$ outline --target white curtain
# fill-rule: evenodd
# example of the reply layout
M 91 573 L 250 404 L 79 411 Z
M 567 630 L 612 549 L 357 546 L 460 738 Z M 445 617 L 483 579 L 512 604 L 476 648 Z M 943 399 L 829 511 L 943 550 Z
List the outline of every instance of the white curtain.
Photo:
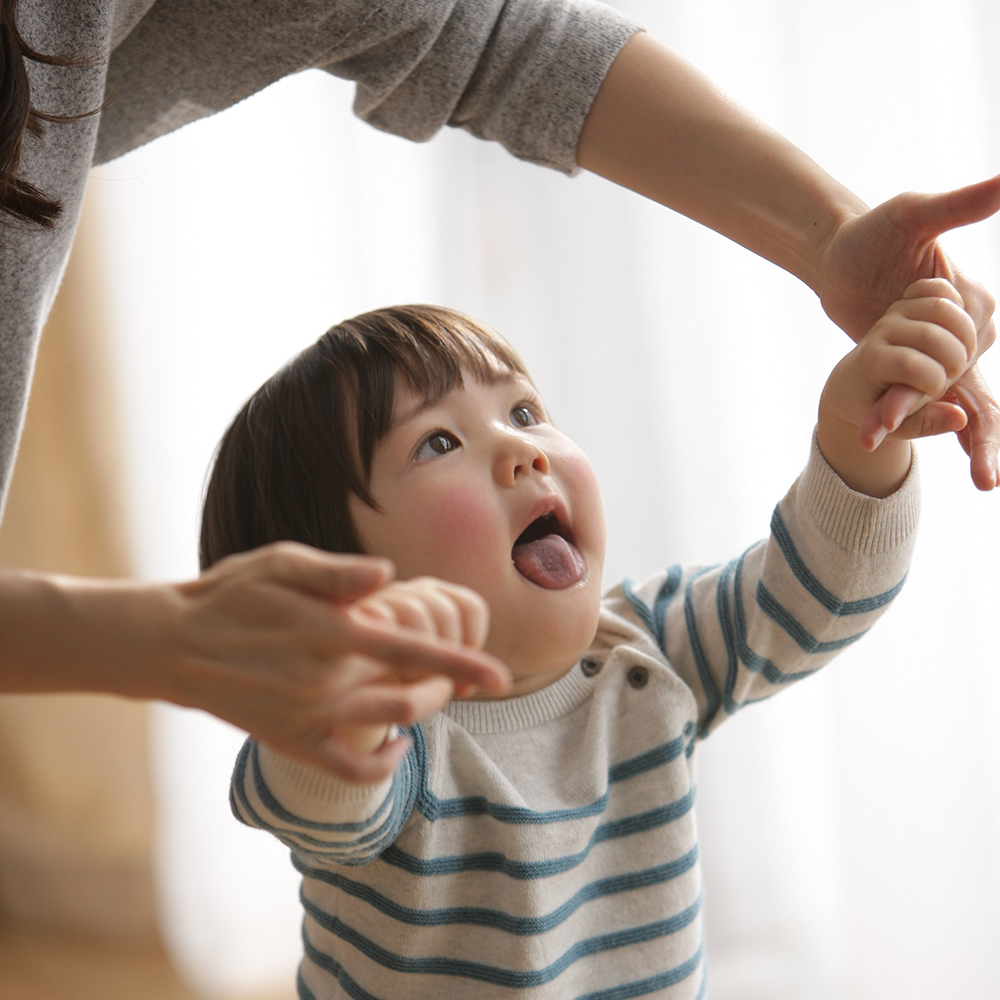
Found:
M 766 532 L 771 510 L 805 460 L 820 388 L 848 344 L 804 285 L 714 234 L 589 175 L 569 181 L 450 130 L 425 148 L 377 133 L 350 117 L 351 87 L 318 72 L 285 81 L 219 117 L 196 124 L 93 174 L 92 191 L 102 206 L 112 252 L 119 387 L 127 423 L 132 544 L 143 577 L 161 579 L 194 575 L 199 495 L 214 444 L 242 400 L 285 359 L 340 318 L 393 301 L 438 301 L 466 310 L 501 330 L 522 352 L 561 426 L 589 452 L 603 483 L 610 528 L 607 583 L 678 561 L 723 561 Z M 956 442 L 942 439 L 921 446 L 925 518 L 910 581 L 884 622 L 819 676 L 730 722 L 700 750 L 699 806 L 706 885 L 711 994 L 717 1000 L 991 998 L 1000 996 L 1000 725 L 1000 661 L 995 634 L 1000 497 L 976 493 Z M 620 4 L 873 205 L 902 190 L 941 190 L 1000 172 L 997 44 L 1000 16 L 992 0 L 873 0 L 668 3 L 634 0 Z M 161 918 L 175 956 L 192 983 L 213 996 L 290 981 L 299 948 L 296 881 L 283 848 L 230 819 L 227 775 L 242 734 L 198 713 L 162 708 L 156 730 Z M 994 221 L 947 237 L 946 245 L 966 268 L 1000 293 L 1000 226 Z M 1000 390 L 1000 365 L 990 356 L 982 367 Z

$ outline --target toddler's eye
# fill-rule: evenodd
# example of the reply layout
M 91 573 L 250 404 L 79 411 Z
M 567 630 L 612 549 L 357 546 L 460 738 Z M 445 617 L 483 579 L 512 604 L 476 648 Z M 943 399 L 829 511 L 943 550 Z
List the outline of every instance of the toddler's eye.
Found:
M 534 413 L 531 408 L 524 404 L 519 404 L 510 411 L 510 419 L 515 426 L 526 427 L 537 425 L 538 421 Z
M 460 442 L 449 432 L 438 430 L 429 435 L 418 447 L 414 455 L 414 461 L 425 461 L 453 451 L 460 446 Z

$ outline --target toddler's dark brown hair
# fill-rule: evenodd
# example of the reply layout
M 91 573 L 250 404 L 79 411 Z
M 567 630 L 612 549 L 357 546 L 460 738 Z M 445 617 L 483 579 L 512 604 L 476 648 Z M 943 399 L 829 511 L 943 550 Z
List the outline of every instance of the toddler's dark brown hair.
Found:
M 487 385 L 527 371 L 515 352 L 498 336 L 459 312 L 436 306 L 408 305 L 368 312 L 333 327 L 262 385 L 237 414 L 218 446 L 203 504 L 199 553 L 202 570 L 225 556 L 281 540 L 293 540 L 333 552 L 358 553 L 363 551 L 349 514 L 348 499 L 351 493 L 376 510 L 378 506 L 368 489 L 375 446 L 392 427 L 397 379 L 401 378 L 429 404 L 461 385 L 466 374 Z

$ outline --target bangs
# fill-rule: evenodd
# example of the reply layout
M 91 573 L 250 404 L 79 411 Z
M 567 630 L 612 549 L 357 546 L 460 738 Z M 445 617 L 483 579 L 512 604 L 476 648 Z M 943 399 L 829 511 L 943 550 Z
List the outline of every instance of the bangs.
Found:
M 429 405 L 461 385 L 466 374 L 487 385 L 528 372 L 515 352 L 498 336 L 460 313 L 434 306 L 403 306 L 362 314 L 331 329 L 274 375 L 250 398 L 228 428 L 218 448 L 204 499 L 199 558 L 203 570 L 225 556 L 281 540 L 292 540 L 333 552 L 364 552 L 350 515 L 351 495 L 377 511 L 369 486 L 374 448 L 392 426 L 399 378 Z
M 396 382 L 399 375 L 427 406 L 435 403 L 452 390 L 461 386 L 467 373 L 486 386 L 519 375 L 528 378 L 524 364 L 510 346 L 497 335 L 460 313 L 440 307 L 422 305 L 395 307 L 363 314 L 333 328 L 317 343 L 345 391 L 341 397 L 353 397 L 359 457 L 365 483 L 369 481 L 374 450 L 378 442 L 393 426 Z M 366 489 L 357 493 L 369 503 Z

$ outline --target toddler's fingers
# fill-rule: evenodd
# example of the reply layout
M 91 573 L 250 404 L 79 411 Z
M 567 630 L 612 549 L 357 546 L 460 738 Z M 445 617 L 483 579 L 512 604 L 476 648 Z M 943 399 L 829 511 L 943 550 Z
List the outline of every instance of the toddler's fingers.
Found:
M 974 359 L 980 346 L 974 322 L 967 312 L 953 301 L 940 297 L 924 297 L 919 299 L 901 300 L 894 305 L 895 321 L 886 326 L 883 336 L 887 343 L 914 347 L 931 355 L 948 367 L 950 378 L 957 378 Z
M 397 617 L 390 603 L 378 596 L 373 596 L 357 601 L 350 610 L 356 610 L 371 619 L 392 624 L 397 623 Z
M 964 299 L 955 286 L 950 281 L 943 277 L 919 279 L 906 288 L 902 296 L 903 300 L 926 298 L 945 298 L 955 303 L 964 310 L 965 306 Z
M 510 681 L 509 671 L 500 661 L 485 653 L 461 646 L 387 627 L 374 622 L 360 622 L 352 619 L 348 638 L 350 645 L 356 652 L 379 662 L 402 679 L 412 679 L 421 675 L 438 674 L 448 676 L 458 683 L 466 686 L 465 690 L 478 689 L 500 694 L 507 691 Z
M 454 685 L 450 679 L 438 676 L 402 684 L 372 684 L 357 689 L 341 700 L 331 715 L 332 724 L 362 724 L 366 725 L 389 724 L 408 726 L 443 708 L 453 697 Z
M 490 617 L 488 604 L 483 597 L 476 592 L 464 586 L 444 581 L 436 581 L 441 590 L 449 595 L 459 616 L 463 643 L 480 649 L 485 643 L 488 634 Z
M 436 634 L 445 640 L 461 644 L 464 640 L 462 615 L 450 588 L 441 581 L 434 578 L 417 578 L 411 582 L 419 589 L 420 597 L 433 621 Z
M 426 599 L 421 595 L 404 590 L 396 590 L 386 597 L 394 612 L 399 625 L 405 628 L 428 635 L 439 635 L 435 622 L 435 617 L 427 606 Z

